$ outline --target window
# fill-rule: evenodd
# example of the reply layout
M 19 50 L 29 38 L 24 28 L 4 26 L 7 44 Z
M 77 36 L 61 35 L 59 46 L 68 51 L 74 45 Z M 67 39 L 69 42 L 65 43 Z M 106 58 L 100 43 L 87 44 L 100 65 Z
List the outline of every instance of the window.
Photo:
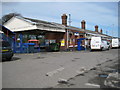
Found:
M 50 43 L 56 43 L 56 40 L 50 40 Z
M 9 42 L 5 41 L 2 41 L 2 47 L 10 47 L 10 46 Z
M 107 42 L 107 46 L 108 45 L 111 43 Z

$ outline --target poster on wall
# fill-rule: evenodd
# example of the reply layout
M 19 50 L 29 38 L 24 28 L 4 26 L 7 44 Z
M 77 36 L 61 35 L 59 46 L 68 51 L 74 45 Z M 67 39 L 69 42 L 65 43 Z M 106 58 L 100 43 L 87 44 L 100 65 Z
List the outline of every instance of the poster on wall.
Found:
M 65 40 L 63 38 L 61 41 L 61 46 L 65 46 Z
M 80 34 L 77 32 L 74 33 L 75 36 L 79 36 Z
M 45 40 L 45 45 L 48 46 L 49 46 L 49 40 Z

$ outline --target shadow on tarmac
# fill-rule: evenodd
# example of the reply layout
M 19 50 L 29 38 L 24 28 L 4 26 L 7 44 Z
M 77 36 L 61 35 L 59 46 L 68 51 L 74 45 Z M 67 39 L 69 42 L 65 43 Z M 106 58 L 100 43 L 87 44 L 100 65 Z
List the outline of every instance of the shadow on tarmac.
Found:
M 2 62 L 8 62 L 20 60 L 21 58 L 16 57 L 12 57 L 12 59 L 10 60 L 2 59 Z

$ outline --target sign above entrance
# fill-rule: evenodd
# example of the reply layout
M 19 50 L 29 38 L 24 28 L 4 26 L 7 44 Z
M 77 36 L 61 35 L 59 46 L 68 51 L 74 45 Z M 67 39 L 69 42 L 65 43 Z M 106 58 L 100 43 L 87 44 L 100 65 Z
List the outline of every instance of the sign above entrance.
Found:
M 79 36 L 79 33 L 77 32 L 74 33 L 75 36 Z

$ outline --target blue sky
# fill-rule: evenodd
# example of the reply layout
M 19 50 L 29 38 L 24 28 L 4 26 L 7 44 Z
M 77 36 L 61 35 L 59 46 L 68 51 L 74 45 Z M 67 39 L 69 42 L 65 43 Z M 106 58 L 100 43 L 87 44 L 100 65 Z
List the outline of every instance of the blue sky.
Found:
M 86 21 L 86 29 L 95 31 L 94 30 L 94 26 L 97 25 L 99 26 L 99 31 L 102 27 L 103 31 L 104 34 L 108 33 L 107 34 L 109 35 L 118 36 L 118 2 L 2 2 L 2 16 L 6 14 L 12 13 L 15 12 L 20 13 L 22 16 L 32 18 L 43 20 L 51 22 L 61 23 L 61 15 L 65 13 L 67 14 L 71 14 L 71 18 L 72 22 L 71 25 L 77 27 L 81 28 L 81 21 L 84 20 Z

